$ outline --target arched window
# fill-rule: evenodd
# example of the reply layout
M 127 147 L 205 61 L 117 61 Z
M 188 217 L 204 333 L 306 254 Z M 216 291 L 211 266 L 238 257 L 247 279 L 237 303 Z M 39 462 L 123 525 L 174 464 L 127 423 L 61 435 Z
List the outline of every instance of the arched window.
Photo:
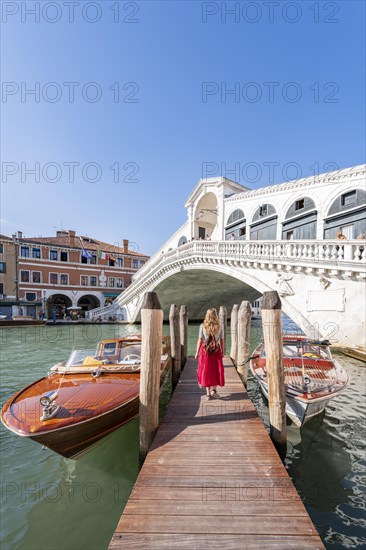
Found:
M 187 243 L 187 238 L 185 236 L 181 236 L 183 237 L 180 237 L 178 244 L 178 247 L 183 245 Z
M 282 231 L 282 239 L 287 240 L 296 239 L 294 240 L 303 239 L 316 239 L 317 213 L 314 201 L 308 197 L 301 197 L 293 202 L 287 211 Z
M 324 238 L 329 239 L 335 239 L 337 233 L 340 228 L 347 239 L 355 239 L 361 233 L 365 234 L 366 230 L 366 192 L 358 188 L 353 190 L 348 190 L 337 197 L 333 202 L 324 221 Z
M 235 209 L 230 215 L 227 221 L 227 226 L 232 225 L 230 224 L 236 223 L 241 220 L 245 218 L 244 213 L 241 209 Z
M 277 222 L 277 216 L 275 208 L 270 204 L 261 204 L 257 209 L 254 214 L 250 230 L 250 240 L 276 240 Z
M 237 240 L 244 240 L 246 235 L 246 222 L 244 212 L 240 209 L 235 209 L 230 215 L 227 221 L 225 228 L 225 236 L 226 240 L 234 239 Z

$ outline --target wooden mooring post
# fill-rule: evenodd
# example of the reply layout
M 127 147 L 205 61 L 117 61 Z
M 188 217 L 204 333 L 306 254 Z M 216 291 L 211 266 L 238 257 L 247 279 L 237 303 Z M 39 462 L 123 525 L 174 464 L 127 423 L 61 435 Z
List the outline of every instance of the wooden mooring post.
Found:
M 250 335 L 251 311 L 251 307 L 249 301 L 242 301 L 238 311 L 238 333 L 237 356 L 237 369 L 246 388 L 247 386 L 248 367 L 247 363 L 249 356 Z
M 266 364 L 268 384 L 268 393 L 270 428 L 270 435 L 280 455 L 285 456 L 287 447 L 286 436 L 285 394 L 283 360 L 282 319 L 282 314 L 281 301 L 276 291 L 263 292 L 261 309 L 263 330 L 264 343 L 266 356 Z
M 231 313 L 230 323 L 231 331 L 231 343 L 230 356 L 235 366 L 237 365 L 238 342 L 238 315 L 239 305 L 234 303 Z
M 139 409 L 140 431 L 140 465 L 144 461 L 159 424 L 159 409 L 160 379 L 162 336 L 163 314 L 156 292 L 146 292 L 141 311 L 141 325 L 142 341 L 141 360 L 140 383 L 140 400 Z
M 188 357 L 188 309 L 186 305 L 180 305 L 180 332 L 181 354 L 181 368 L 183 369 Z
M 226 350 L 227 330 L 227 310 L 225 306 L 220 306 L 219 311 L 219 317 L 220 323 L 224 330 L 224 346 L 222 351 L 224 357 L 226 354 Z
M 171 349 L 172 367 L 172 386 L 174 390 L 179 380 L 180 375 L 181 371 L 181 348 L 180 337 L 179 314 L 179 310 L 177 305 L 172 304 L 170 308 L 169 320 L 170 324 Z

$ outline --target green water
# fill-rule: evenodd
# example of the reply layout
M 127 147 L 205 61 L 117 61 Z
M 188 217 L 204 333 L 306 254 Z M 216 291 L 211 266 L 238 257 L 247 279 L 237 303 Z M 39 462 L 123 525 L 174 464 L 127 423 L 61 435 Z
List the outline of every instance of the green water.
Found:
M 109 543 L 138 473 L 138 421 L 134 420 L 115 432 L 78 461 L 67 460 L 33 442 L 14 435 L 2 426 L 0 432 L 1 453 L 1 549 L 52 550 L 107 549 Z M 365 465 L 363 423 L 365 371 L 357 361 L 340 357 L 342 363 L 351 375 L 351 383 L 348 390 L 328 406 L 324 417 L 315 419 L 300 430 L 289 426 L 289 450 L 286 462 L 290 474 L 326 546 L 333 549 L 364 547 L 365 505 L 363 498 Z M 136 328 L 119 325 L 2 328 L 0 336 L 2 346 L 1 369 L 1 405 L 5 402 L 13 393 L 46 373 L 51 365 L 66 358 L 72 349 L 93 348 L 100 339 L 134 332 Z M 268 410 L 256 384 L 249 377 L 249 392 L 264 421 L 268 426 Z M 189 325 L 189 353 L 194 354 L 199 325 Z M 252 350 L 260 337 L 259 328 L 252 327 Z M 165 402 L 169 396 L 169 380 L 164 395 Z M 168 327 L 164 325 L 164 332 L 168 334 Z

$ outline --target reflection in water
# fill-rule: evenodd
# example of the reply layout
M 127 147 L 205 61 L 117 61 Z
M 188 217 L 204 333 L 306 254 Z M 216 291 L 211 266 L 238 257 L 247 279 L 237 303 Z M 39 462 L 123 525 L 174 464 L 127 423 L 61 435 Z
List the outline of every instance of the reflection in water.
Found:
M 51 478 L 40 478 L 39 483 L 39 501 L 34 503 L 26 517 L 28 528 L 20 547 L 28 550 L 71 548 L 105 548 L 114 530 L 131 491 L 138 472 L 138 423 L 136 419 L 112 434 L 78 461 L 61 458 L 56 473 L 52 467 Z M 50 453 L 48 461 L 53 462 L 54 456 Z M 45 519 L 40 530 L 40 518 Z M 28 543 L 23 546 L 24 539 Z
M 291 431 L 289 435 L 290 446 L 286 463 L 290 474 L 300 494 L 305 497 L 308 505 L 314 507 L 320 512 L 326 512 L 334 509 L 335 504 L 345 502 L 351 492 L 339 484 L 339 480 L 343 479 L 351 467 L 351 460 L 343 445 L 342 441 L 327 430 L 323 414 L 310 420 L 301 430 L 301 440 L 296 444 L 291 444 Z M 301 453 L 301 462 L 295 459 L 297 453 Z

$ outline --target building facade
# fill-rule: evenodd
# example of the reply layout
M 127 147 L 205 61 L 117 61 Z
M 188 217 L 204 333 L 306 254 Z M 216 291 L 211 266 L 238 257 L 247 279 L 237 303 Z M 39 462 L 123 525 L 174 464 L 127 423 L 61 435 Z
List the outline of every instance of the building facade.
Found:
M 20 315 L 35 318 L 62 319 L 69 316 L 84 317 L 86 312 L 92 309 L 106 305 L 114 300 L 131 282 L 132 275 L 148 260 L 148 256 L 129 249 L 129 240 L 123 240 L 122 244 L 116 243 L 112 245 L 90 237 L 76 235 L 75 231 L 70 230 L 57 232 L 55 237 L 43 237 L 25 238 L 20 231 L 11 238 L 2 237 L 2 265 L 1 281 L 3 293 L 0 303 L 0 314 L 10 317 Z

